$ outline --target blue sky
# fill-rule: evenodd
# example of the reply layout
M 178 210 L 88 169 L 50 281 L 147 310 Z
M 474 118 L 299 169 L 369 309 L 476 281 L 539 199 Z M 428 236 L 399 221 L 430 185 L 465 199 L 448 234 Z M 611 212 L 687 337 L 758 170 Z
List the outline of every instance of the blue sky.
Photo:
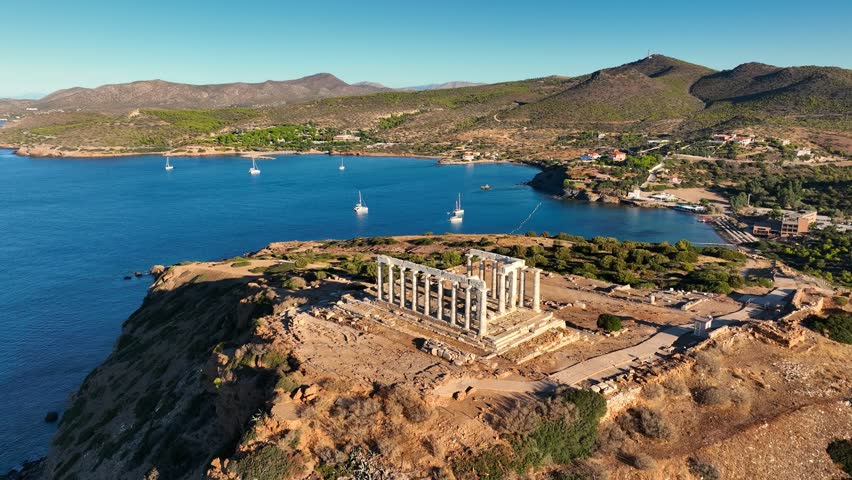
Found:
M 395 87 L 459 80 L 494 82 L 555 74 L 577 75 L 639 59 L 649 50 L 718 69 L 729 68 L 750 60 L 785 66 L 813 64 L 852 67 L 852 36 L 848 23 L 852 16 L 852 0 L 769 1 L 717 0 L 713 2 L 616 0 L 604 2 L 552 1 L 359 1 L 179 1 L 83 1 L 1 0 L 0 96 L 26 96 L 72 86 L 94 87 L 103 84 L 155 78 L 190 83 L 279 80 L 330 71 L 347 82 L 376 81 Z

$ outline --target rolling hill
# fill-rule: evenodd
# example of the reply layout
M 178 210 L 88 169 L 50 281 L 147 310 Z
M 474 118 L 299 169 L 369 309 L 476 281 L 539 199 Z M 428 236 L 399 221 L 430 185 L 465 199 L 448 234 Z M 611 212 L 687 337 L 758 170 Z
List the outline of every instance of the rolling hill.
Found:
M 84 88 L 78 87 L 57 91 L 31 103 L 40 110 L 63 109 L 78 109 L 105 112 L 118 112 L 141 108 L 204 109 L 235 106 L 270 106 L 304 102 L 327 97 L 357 95 L 387 91 L 384 87 L 364 83 L 351 85 L 328 73 L 321 73 L 293 80 L 279 81 L 268 81 L 260 83 L 234 83 L 203 85 L 194 85 L 153 80 L 101 86 L 96 88 Z
M 644 59 L 613 68 L 601 70 L 580 78 L 578 82 L 562 92 L 534 104 L 525 105 L 517 109 L 510 118 L 527 121 L 536 124 L 558 127 L 568 127 L 578 124 L 596 124 L 656 121 L 683 117 L 702 108 L 704 103 L 689 93 L 689 88 L 697 79 L 712 72 L 710 69 L 661 55 L 653 55 Z
M 32 116 L 0 130 L 0 144 L 11 146 L 44 144 L 69 147 L 147 149 L 186 145 L 214 133 L 279 125 L 312 123 L 337 129 L 370 130 L 376 140 L 406 144 L 455 144 L 473 141 L 528 156 L 553 144 L 560 132 L 591 129 L 612 132 L 665 132 L 688 138 L 706 135 L 710 131 L 757 127 L 785 129 L 800 128 L 852 137 L 852 71 L 834 67 L 779 67 L 751 62 L 721 72 L 656 53 L 637 61 L 576 77 L 555 76 L 494 84 L 412 91 L 393 90 L 374 83 L 348 84 L 327 73 L 290 81 L 196 86 L 157 81 L 58 91 L 36 102 L 39 109 L 64 108 L 67 113 Z M 89 112 L 67 111 L 78 107 Z

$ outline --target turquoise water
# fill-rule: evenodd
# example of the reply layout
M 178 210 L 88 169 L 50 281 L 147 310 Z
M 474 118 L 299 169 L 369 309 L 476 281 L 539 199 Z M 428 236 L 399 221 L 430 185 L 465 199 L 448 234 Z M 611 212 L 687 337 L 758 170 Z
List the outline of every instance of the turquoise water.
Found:
M 537 170 L 515 165 L 437 166 L 433 160 L 380 157 L 345 157 L 346 171 L 337 170 L 341 157 L 315 156 L 282 156 L 272 161 L 259 161 L 261 176 L 248 175 L 249 161 L 232 157 L 176 158 L 173 172 L 164 171 L 162 158 L 151 156 L 80 160 L 20 158 L 0 150 L 0 354 L 0 472 L 46 453 L 54 427 L 43 422 L 46 411 L 59 410 L 86 374 L 108 354 L 124 320 L 140 304 L 151 278 L 123 280 L 124 275 L 156 265 L 195 259 L 219 259 L 253 251 L 277 240 L 347 238 L 358 236 L 455 232 L 478 233 L 512 231 L 541 203 L 521 232 L 532 230 L 654 241 L 688 239 L 695 242 L 720 242 L 714 231 L 691 216 L 668 210 L 648 210 L 554 200 L 520 184 L 531 179 Z M 466 211 L 462 225 L 451 225 L 446 217 L 459 191 Z M 360 218 L 351 211 L 360 188 L 370 213 Z M 494 188 L 481 192 L 479 186 L 488 183 Z

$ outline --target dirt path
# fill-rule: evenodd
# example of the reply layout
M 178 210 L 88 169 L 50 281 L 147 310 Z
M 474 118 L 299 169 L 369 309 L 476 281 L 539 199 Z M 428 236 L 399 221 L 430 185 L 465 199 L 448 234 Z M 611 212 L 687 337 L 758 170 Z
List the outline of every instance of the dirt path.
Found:
M 557 384 L 548 381 L 511 380 L 505 379 L 479 379 L 468 377 L 462 377 L 438 386 L 433 390 L 434 394 L 441 396 L 451 395 L 456 392 L 464 391 L 470 387 L 481 390 L 485 390 L 506 393 L 527 393 L 546 392 L 552 390 Z

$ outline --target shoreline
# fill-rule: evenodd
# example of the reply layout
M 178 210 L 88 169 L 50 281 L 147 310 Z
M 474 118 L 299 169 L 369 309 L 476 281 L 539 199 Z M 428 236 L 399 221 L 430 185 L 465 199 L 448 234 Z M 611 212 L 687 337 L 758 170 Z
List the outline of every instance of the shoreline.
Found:
M 233 149 L 223 150 L 215 150 L 209 147 L 197 146 L 192 146 L 164 151 L 145 152 L 77 150 L 67 151 L 51 146 L 35 146 L 31 147 L 23 146 L 0 145 L 0 149 L 11 150 L 15 156 L 37 158 L 61 158 L 74 159 L 120 157 L 143 156 L 184 157 L 231 156 L 244 156 L 253 154 L 264 155 L 310 155 L 353 156 L 396 157 L 434 159 L 440 161 L 446 158 L 441 156 L 406 153 L 349 151 L 341 152 L 330 152 L 323 150 L 309 150 L 305 151 L 289 150 L 249 151 L 240 151 Z M 512 163 L 510 160 L 502 163 Z M 470 163 L 482 163 L 480 162 L 466 162 Z

